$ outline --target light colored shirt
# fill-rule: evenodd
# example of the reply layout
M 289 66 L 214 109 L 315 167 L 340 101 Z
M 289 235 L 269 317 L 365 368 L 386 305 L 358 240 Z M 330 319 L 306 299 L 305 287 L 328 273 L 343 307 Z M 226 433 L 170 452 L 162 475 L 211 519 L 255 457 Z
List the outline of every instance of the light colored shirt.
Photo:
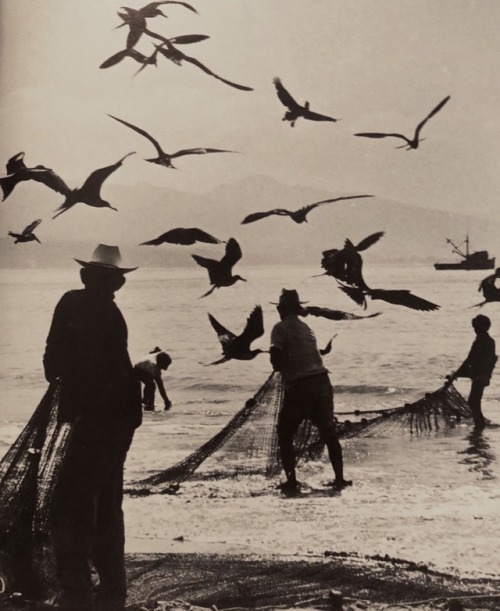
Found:
M 142 360 L 138 362 L 135 366 L 139 369 L 151 375 L 155 379 L 161 376 L 161 370 L 156 361 L 157 353 L 149 354 Z
M 328 372 L 323 363 L 314 334 L 310 327 L 296 316 L 290 315 L 273 327 L 271 334 L 271 346 L 280 349 L 283 354 L 283 358 L 281 372 L 285 383 L 314 375 Z

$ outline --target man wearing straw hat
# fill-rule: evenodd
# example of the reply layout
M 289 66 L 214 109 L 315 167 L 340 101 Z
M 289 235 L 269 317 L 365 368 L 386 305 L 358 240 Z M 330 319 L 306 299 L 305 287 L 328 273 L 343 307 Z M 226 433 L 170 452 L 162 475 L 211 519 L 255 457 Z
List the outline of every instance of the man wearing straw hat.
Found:
M 281 319 L 272 329 L 270 355 L 272 365 L 275 370 L 281 372 L 285 387 L 283 404 L 278 419 L 278 437 L 280 457 L 287 480 L 279 487 L 284 491 L 295 492 L 300 487 L 296 477 L 293 438 L 302 420 L 308 419 L 317 427 L 321 439 L 327 447 L 330 460 L 336 478 L 331 485 L 339 490 L 353 482 L 344 479 L 342 450 L 337 436 L 333 412 L 333 389 L 316 342 L 314 334 L 308 325 L 297 317 L 306 315 L 296 290 L 283 289 L 277 304 L 277 309 Z
M 75 259 L 82 267 L 79 274 L 85 288 L 66 292 L 56 306 L 46 346 L 44 365 L 46 379 L 51 382 L 59 378 L 61 385 L 58 412 L 59 421 L 72 423 L 70 442 L 59 471 L 51 512 L 51 526 L 57 574 L 60 590 L 55 598 L 45 604 L 50 607 L 72 610 L 91 611 L 95 609 L 114 611 L 125 608 L 126 588 L 124 557 L 124 526 L 122 508 L 124 462 L 136 427 L 140 425 L 142 416 L 140 385 L 134 374 L 127 347 L 127 326 L 113 296 L 125 283 L 125 275 L 137 268 L 122 267 L 119 247 L 99 244 L 89 261 Z M 91 575 L 92 565 L 100 576 L 96 596 Z

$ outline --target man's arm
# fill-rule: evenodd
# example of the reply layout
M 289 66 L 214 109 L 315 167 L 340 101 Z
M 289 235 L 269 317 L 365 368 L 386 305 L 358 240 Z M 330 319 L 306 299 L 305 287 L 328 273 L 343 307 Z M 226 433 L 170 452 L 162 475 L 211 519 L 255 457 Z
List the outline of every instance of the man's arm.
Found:
M 171 402 L 168 397 L 164 386 L 163 381 L 160 374 L 160 376 L 155 377 L 155 381 L 160 394 L 162 397 L 164 401 L 165 407 L 169 407 L 171 406 Z
M 56 306 L 46 344 L 46 349 L 44 354 L 43 361 L 45 376 L 48 382 L 53 382 L 56 378 L 64 375 L 71 360 L 72 332 L 71 333 L 72 301 L 71 297 L 67 292 L 60 300 Z
M 271 346 L 270 351 L 270 359 L 272 366 L 274 370 L 279 372 L 282 370 L 283 362 L 283 351 L 279 348 L 275 346 Z

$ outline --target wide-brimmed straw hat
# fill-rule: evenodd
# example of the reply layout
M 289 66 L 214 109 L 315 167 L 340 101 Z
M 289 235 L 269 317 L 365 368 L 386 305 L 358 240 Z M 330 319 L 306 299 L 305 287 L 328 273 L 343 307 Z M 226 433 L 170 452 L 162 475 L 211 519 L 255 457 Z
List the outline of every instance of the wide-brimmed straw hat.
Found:
M 138 267 L 121 267 L 122 257 L 118 246 L 114 246 L 102 244 L 99 244 L 94 251 L 90 260 L 89 261 L 85 261 L 75 258 L 73 259 L 84 267 L 99 267 L 118 271 L 124 274 L 136 270 Z
M 280 307 L 295 307 L 300 309 L 302 305 L 309 302 L 300 301 L 298 293 L 295 289 L 287 290 L 289 289 L 283 289 L 279 298 L 279 302 L 271 302 L 271 303 Z

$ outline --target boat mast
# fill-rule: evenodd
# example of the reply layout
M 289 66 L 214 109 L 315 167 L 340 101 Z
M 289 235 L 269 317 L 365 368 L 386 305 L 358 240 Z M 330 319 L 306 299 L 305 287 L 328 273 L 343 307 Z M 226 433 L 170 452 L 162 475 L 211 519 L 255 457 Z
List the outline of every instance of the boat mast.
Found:
M 469 255 L 469 238 L 467 233 L 465 241 L 466 247 L 466 257 L 470 256 Z
M 468 247 L 468 236 L 466 239 L 466 254 L 464 254 L 448 237 L 446 241 L 453 247 L 452 251 L 465 259 L 466 259 L 469 254 Z

